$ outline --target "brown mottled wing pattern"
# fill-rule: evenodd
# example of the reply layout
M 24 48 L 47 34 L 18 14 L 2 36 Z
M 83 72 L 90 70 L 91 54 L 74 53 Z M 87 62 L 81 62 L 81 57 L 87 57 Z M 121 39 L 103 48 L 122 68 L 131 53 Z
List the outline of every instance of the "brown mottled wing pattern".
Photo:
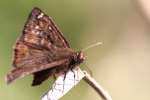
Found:
M 39 9 L 38 8 L 34 8 L 29 16 L 24 28 L 23 33 L 16 43 L 14 60 L 13 65 L 14 63 L 14 69 L 8 74 L 6 78 L 8 83 L 11 82 L 17 78 L 22 77 L 29 74 L 34 74 L 34 80 L 32 85 L 37 85 L 48 78 L 52 74 L 54 70 L 57 70 L 56 65 L 57 67 L 59 66 L 63 68 L 63 67 L 68 66 L 69 62 L 69 57 L 74 51 L 69 48 L 69 44 L 68 43 L 65 39 L 62 34 L 55 25 L 51 18 L 50 18 Z M 59 63 L 56 62 L 60 61 L 59 62 Z

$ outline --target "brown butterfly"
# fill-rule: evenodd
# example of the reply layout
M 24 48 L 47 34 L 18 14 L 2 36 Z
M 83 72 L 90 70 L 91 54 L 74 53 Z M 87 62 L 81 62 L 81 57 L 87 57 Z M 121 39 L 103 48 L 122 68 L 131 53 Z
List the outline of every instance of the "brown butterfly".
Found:
M 13 69 L 7 74 L 6 79 L 7 83 L 12 83 L 15 79 L 24 77 L 24 76 L 32 74 L 34 75 L 34 79 L 32 84 L 33 86 L 38 85 L 40 84 L 51 76 L 58 73 L 64 73 L 68 71 L 68 69 L 74 68 L 77 64 L 79 64 L 83 62 L 85 58 L 82 52 L 80 51 L 77 52 L 70 48 L 69 44 L 68 43 L 63 36 L 50 17 L 45 14 L 38 8 L 34 8 L 30 14 L 26 23 L 23 30 L 22 34 L 18 40 L 17 40 L 15 48 L 14 53 Z

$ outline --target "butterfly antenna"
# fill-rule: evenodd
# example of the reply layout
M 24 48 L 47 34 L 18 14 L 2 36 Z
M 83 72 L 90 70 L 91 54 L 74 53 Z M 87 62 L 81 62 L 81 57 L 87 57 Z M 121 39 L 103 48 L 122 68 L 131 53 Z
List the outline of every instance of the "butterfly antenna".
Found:
M 81 50 L 84 51 L 85 51 L 89 49 L 103 44 L 102 42 L 97 42 L 97 43 L 90 45 L 87 47 Z

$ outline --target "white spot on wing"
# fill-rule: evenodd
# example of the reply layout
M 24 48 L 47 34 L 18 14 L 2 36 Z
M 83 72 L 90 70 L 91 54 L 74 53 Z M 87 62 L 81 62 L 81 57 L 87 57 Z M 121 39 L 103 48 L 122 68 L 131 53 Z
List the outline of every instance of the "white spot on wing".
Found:
M 39 29 L 39 28 L 38 24 L 35 28 L 35 29 Z
M 25 41 L 28 41 L 28 37 L 26 35 L 24 38 Z
M 42 46 L 45 42 L 45 40 L 43 38 L 41 41 Z
M 43 17 L 45 15 L 42 13 L 40 13 L 40 16 L 39 14 L 37 18 L 39 19 Z
M 41 34 L 39 31 L 32 30 L 31 32 L 34 34 L 38 35 Z
M 49 26 L 49 30 L 52 30 L 52 28 L 53 27 Z

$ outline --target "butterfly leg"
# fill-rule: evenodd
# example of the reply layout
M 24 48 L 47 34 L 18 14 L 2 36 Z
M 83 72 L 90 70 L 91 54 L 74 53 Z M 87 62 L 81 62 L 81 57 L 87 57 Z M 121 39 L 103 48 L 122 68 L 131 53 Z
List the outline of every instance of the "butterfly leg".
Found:
M 63 82 L 63 91 L 61 92 L 64 92 L 65 86 L 65 81 L 67 73 L 67 71 L 64 71 L 64 75 Z
M 74 80 L 73 78 L 74 82 L 75 85 L 76 77 L 75 73 L 73 69 L 75 68 L 73 67 L 72 66 L 70 70 L 73 72 L 74 76 Z

